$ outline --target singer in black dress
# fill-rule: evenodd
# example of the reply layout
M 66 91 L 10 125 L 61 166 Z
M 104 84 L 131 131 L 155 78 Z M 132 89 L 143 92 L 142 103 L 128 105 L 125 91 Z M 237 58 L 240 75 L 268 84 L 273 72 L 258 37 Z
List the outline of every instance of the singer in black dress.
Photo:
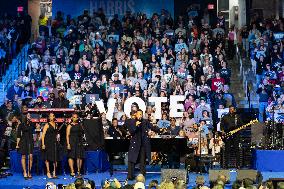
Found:
M 55 117 L 54 113 L 50 113 L 49 116 L 49 122 L 44 126 L 42 136 L 42 144 L 43 156 L 44 158 L 47 171 L 47 177 L 50 178 L 57 178 L 56 174 L 56 170 L 59 153 L 58 155 L 58 148 L 59 142 L 57 139 L 58 132 L 57 125 L 55 122 Z M 49 165 L 51 161 L 53 164 L 53 176 L 51 177 Z
M 31 173 L 32 164 L 33 160 L 33 147 L 34 149 L 33 134 L 34 128 L 31 123 L 30 120 L 30 114 L 26 114 L 28 115 L 24 116 L 22 122 L 19 126 L 17 132 L 17 140 L 16 149 L 18 149 L 18 152 L 22 155 L 21 160 L 21 162 L 23 170 L 23 174 L 25 179 L 29 178 L 30 179 L 32 178 Z M 28 157 L 28 167 L 26 167 L 26 161 Z
M 82 125 L 79 123 L 78 118 L 78 114 L 76 113 L 75 112 L 72 116 L 72 122 L 67 126 L 66 133 L 66 139 L 68 154 L 68 162 L 70 169 L 70 174 L 71 176 L 75 176 L 74 169 L 74 161 L 76 158 L 77 164 L 77 171 L 79 177 L 82 165 L 82 159 L 84 158 L 85 150 L 84 152 L 83 139 L 84 131 Z

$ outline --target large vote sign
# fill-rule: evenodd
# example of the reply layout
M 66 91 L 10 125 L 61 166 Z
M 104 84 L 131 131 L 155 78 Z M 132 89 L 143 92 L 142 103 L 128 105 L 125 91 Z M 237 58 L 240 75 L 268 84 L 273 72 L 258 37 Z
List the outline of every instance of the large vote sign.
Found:
M 133 13 L 137 13 L 144 12 L 149 18 L 154 12 L 160 13 L 162 8 L 166 10 L 174 17 L 174 0 L 157 0 L 153 1 L 131 0 L 53 0 L 52 7 L 53 16 L 55 16 L 56 12 L 60 11 L 67 15 L 77 16 L 81 15 L 84 10 L 89 10 L 91 14 L 92 12 L 97 10 L 102 7 L 107 17 L 111 17 L 115 14 L 118 14 L 121 18 L 127 11 L 131 11 Z

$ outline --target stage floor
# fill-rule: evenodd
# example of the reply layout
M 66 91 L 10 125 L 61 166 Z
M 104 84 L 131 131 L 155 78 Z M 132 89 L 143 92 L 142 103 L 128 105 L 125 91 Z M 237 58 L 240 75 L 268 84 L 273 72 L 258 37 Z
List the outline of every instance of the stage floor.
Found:
M 24 179 L 21 174 L 13 174 L 15 175 L 2 179 L 0 179 L 0 189 L 8 188 L 19 189 L 27 188 L 34 189 L 41 189 L 45 188 L 45 185 L 47 181 L 51 181 L 57 184 L 68 184 L 74 182 L 75 178 L 73 178 L 69 176 L 59 175 L 59 179 L 47 179 L 45 175 L 38 176 L 34 175 L 32 180 L 24 180 Z M 104 172 L 106 173 L 93 173 L 86 175 L 84 175 L 84 178 L 87 178 L 95 181 L 97 188 L 101 188 L 100 185 L 102 180 L 108 179 L 111 178 L 108 172 Z M 279 178 L 284 177 L 284 172 L 262 172 L 264 180 L 266 180 L 270 178 Z M 154 179 L 158 180 L 160 184 L 161 173 L 157 172 L 149 172 L 146 176 L 146 184 L 147 186 L 149 182 Z M 125 180 L 127 175 L 126 172 L 118 171 L 120 172 L 114 172 L 114 174 L 112 178 L 116 178 L 120 181 L 124 181 Z M 189 175 L 189 181 L 188 188 L 192 188 L 194 186 L 196 177 L 197 176 L 201 174 L 191 173 Z M 236 171 L 231 171 L 231 183 L 226 186 L 226 188 L 230 189 L 234 180 L 235 182 L 236 176 Z M 209 176 L 208 174 L 202 174 L 205 178 L 207 184 L 208 184 Z

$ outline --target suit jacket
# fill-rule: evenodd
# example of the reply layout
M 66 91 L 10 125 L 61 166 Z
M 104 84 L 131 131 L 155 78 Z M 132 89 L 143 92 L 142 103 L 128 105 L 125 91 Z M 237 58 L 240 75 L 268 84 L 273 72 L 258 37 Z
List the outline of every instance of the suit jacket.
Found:
M 136 163 L 138 158 L 139 152 L 142 146 L 143 148 L 144 146 L 146 153 L 146 157 L 149 162 L 151 159 L 151 147 L 150 140 L 148 136 L 148 132 L 152 127 L 150 123 L 146 120 L 142 120 L 140 125 L 138 126 L 136 126 L 136 119 L 127 119 L 125 123 L 127 126 L 129 133 L 130 131 L 131 136 L 129 149 L 128 156 L 128 161 L 134 163 Z
M 243 124 L 243 123 L 239 115 L 237 114 L 229 114 L 231 113 L 228 114 L 221 118 L 221 125 L 220 123 L 221 130 L 227 133 L 242 126 Z

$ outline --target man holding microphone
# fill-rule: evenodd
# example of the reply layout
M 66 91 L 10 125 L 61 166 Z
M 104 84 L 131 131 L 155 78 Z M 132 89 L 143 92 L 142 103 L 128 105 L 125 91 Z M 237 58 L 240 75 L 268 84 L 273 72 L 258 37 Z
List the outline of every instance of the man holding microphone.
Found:
M 130 180 L 134 180 L 134 172 L 135 164 L 138 163 L 140 164 L 140 171 L 145 177 L 146 171 L 146 160 L 150 161 L 151 159 L 151 146 L 150 142 L 149 135 L 152 131 L 151 130 L 152 126 L 151 125 L 147 120 L 143 119 L 143 111 L 139 109 L 138 109 L 136 113 L 135 114 L 135 119 L 134 117 L 127 121 L 127 128 L 131 136 L 129 149 L 128 156 L 128 177 L 126 177 Z

